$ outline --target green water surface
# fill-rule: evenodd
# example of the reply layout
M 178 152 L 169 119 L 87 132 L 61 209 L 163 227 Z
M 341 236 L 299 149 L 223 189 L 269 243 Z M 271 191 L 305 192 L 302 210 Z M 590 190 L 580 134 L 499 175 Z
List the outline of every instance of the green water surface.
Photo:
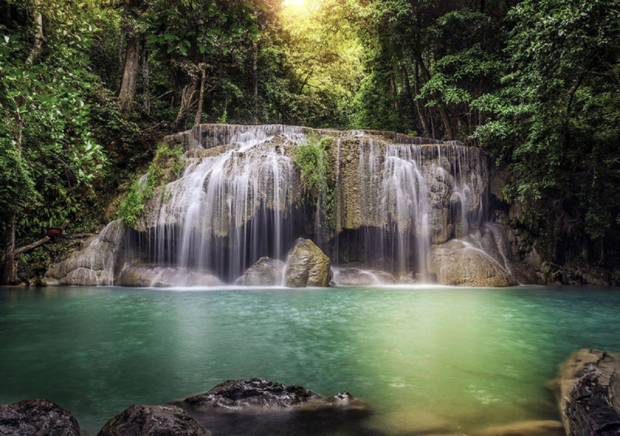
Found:
M 84 430 L 94 435 L 110 418 L 134 403 L 159 404 L 206 390 L 227 379 L 261 377 L 288 384 L 299 384 L 326 396 L 345 390 L 367 402 L 376 413 L 363 424 L 367 434 L 398 434 L 434 432 L 468 433 L 487 426 L 524 420 L 559 419 L 553 397 L 547 386 L 557 373 L 558 366 L 571 352 L 584 347 L 620 351 L 620 291 L 611 289 L 532 287 L 497 289 L 424 288 L 388 288 L 168 290 L 78 287 L 74 288 L 0 289 L 0 404 L 31 398 L 48 398 L 74 414 Z M 228 433 L 220 428 L 213 436 Z M 257 435 L 270 432 L 257 429 Z

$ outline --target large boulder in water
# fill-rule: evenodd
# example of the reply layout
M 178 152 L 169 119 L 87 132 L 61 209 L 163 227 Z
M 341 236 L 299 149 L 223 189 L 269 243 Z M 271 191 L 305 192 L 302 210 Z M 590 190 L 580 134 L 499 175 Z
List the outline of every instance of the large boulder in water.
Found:
M 261 410 L 277 411 L 282 410 L 310 410 L 314 409 L 321 410 L 326 409 L 351 410 L 368 412 L 369 408 L 364 402 L 353 397 L 347 391 L 327 398 L 300 386 L 283 384 L 259 378 L 250 378 L 242 380 L 229 380 L 216 386 L 208 392 L 192 396 L 183 400 L 183 405 L 199 411 L 217 409 L 230 411 Z
M 0 405 L 0 435 L 25 436 L 39 435 L 54 436 L 78 436 L 83 435 L 77 421 L 71 414 L 52 402 L 47 400 L 37 399 L 31 399 L 12 404 Z
M 202 427 L 182 409 L 176 406 L 163 406 L 135 405 L 130 407 L 109 421 L 98 434 L 98 436 L 160 436 L 175 435 L 198 436 L 207 436 L 212 434 Z
M 284 273 L 284 286 L 291 287 L 328 287 L 330 279 L 330 259 L 323 253 L 321 249 L 310 240 L 301 238 L 296 240 L 295 244 L 289 253 L 289 256 Z
M 428 261 L 428 269 L 430 273 L 435 274 L 439 283 L 445 285 L 483 287 L 503 287 L 517 285 L 516 281 L 503 266 L 482 250 L 460 240 L 452 240 L 444 244 L 433 246 Z
M 209 271 L 196 271 L 184 268 L 163 267 L 153 266 L 134 266 L 128 265 L 122 271 L 118 279 L 119 286 L 134 287 L 162 287 L 185 286 L 206 286 L 210 287 L 217 286 L 223 286 L 224 284 L 219 278 Z
M 246 271 L 244 275 L 239 278 L 236 282 L 236 284 L 244 286 L 277 286 L 282 284 L 283 274 L 286 264 L 279 260 L 266 257 L 261 257 L 255 264 Z
M 568 436 L 616 436 L 620 434 L 620 353 L 611 353 L 598 350 L 582 349 L 570 357 L 567 362 L 562 365 L 559 378 L 555 382 L 556 394 L 565 429 Z

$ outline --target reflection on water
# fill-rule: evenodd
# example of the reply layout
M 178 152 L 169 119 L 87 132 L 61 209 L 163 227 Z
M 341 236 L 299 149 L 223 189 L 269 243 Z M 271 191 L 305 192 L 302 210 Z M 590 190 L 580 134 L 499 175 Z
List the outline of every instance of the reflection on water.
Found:
M 35 397 L 51 399 L 75 414 L 82 427 L 94 435 L 108 419 L 134 403 L 159 404 L 206 390 L 227 379 L 261 377 L 289 384 L 299 384 L 326 396 L 346 390 L 370 404 L 376 413 L 359 428 L 340 429 L 339 434 L 385 435 L 468 432 L 488 426 L 533 419 L 558 419 L 553 399 L 545 384 L 555 376 L 558 364 L 571 352 L 583 346 L 620 351 L 620 328 L 616 318 L 620 305 L 620 292 L 611 290 L 524 287 L 507 289 L 401 288 L 342 288 L 318 290 L 269 289 L 192 292 L 113 288 L 51 288 L 31 290 L 0 290 L 0 404 Z M 244 434 L 273 434 L 273 423 L 259 421 L 244 429 L 240 420 L 236 428 Z M 237 434 L 237 429 L 222 427 L 216 434 Z

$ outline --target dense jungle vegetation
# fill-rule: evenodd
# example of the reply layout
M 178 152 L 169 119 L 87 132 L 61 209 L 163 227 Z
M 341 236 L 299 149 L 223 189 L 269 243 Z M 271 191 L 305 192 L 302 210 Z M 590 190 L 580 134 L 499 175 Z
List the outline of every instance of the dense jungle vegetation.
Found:
M 505 201 L 522 203 L 528 227 L 554 233 L 570 226 L 572 238 L 587 240 L 595 255 L 586 260 L 599 263 L 618 254 L 620 217 L 620 0 L 50 0 L 0 0 L 0 249 L 7 260 L 17 248 L 40 238 L 40 228 L 70 221 L 72 232 L 92 232 L 102 227 L 106 206 L 147 168 L 163 135 L 189 128 L 198 123 L 291 124 L 318 127 L 389 130 L 426 137 L 460 141 L 484 149 L 513 174 L 505 193 Z M 43 266 L 58 254 L 33 251 L 30 256 Z

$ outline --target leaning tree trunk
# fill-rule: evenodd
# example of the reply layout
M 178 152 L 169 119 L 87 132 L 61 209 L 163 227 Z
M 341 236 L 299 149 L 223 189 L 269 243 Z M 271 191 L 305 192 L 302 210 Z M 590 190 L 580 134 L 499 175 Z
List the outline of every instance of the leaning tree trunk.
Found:
M 121 30 L 120 42 L 119 40 L 118 59 L 119 64 L 118 79 L 118 84 L 116 92 L 116 96 L 119 96 L 122 85 L 124 71 L 123 50 L 125 35 Z
M 42 17 L 40 0 L 34 0 L 35 18 L 35 25 L 36 31 L 35 36 L 34 43 L 29 56 L 26 61 L 27 64 L 31 64 L 39 60 L 42 52 L 44 38 L 43 29 L 43 17 Z
M 141 35 L 131 34 L 127 38 L 127 43 L 125 64 L 123 78 L 119 95 L 119 105 L 122 110 L 126 111 L 130 109 L 132 104 L 135 100 L 138 77 L 140 46 Z
M 146 44 L 146 38 L 144 38 L 143 47 L 143 62 L 142 66 L 143 78 L 143 102 L 145 111 L 150 114 L 151 110 L 150 104 L 149 87 L 149 73 L 148 56 L 148 52 Z
M 258 125 L 258 69 L 257 65 L 258 53 L 258 46 L 255 41 L 253 44 L 253 71 L 252 75 L 253 89 L 253 105 L 254 103 L 253 112 L 253 124 Z
M 191 84 L 185 86 L 182 91 L 180 108 L 177 116 L 171 127 L 177 132 L 186 130 L 187 122 L 189 116 L 192 110 L 195 106 L 197 102 L 197 93 L 200 80 L 196 77 L 194 77 Z

